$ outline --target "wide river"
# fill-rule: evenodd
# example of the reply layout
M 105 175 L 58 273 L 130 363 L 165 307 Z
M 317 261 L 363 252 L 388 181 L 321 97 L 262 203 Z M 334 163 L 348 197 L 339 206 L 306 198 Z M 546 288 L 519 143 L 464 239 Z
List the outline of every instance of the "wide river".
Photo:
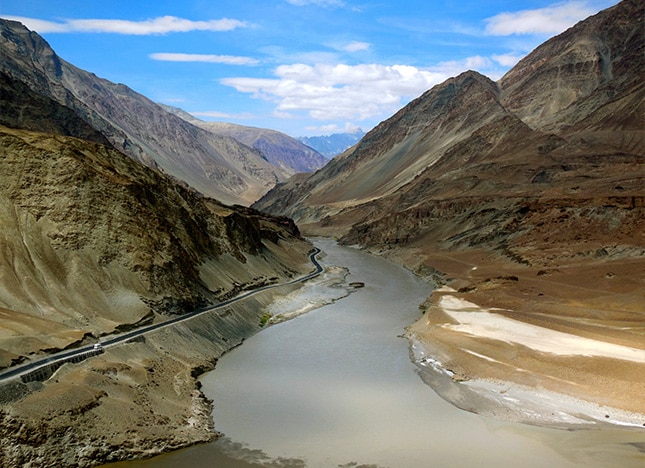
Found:
M 348 282 L 362 282 L 366 285 L 344 298 L 291 320 L 269 327 L 220 359 L 215 370 L 202 377 L 203 392 L 214 401 L 213 415 L 216 429 L 226 434 L 223 439 L 165 455 L 132 465 L 163 467 L 338 467 L 550 467 L 612 467 L 645 466 L 645 459 L 636 447 L 626 444 L 630 439 L 628 431 L 565 431 L 497 421 L 460 410 L 445 401 L 421 380 L 409 356 L 409 342 L 400 336 L 406 327 L 420 316 L 419 304 L 430 294 L 430 287 L 407 271 L 385 260 L 351 248 L 340 247 L 330 240 L 315 240 L 324 253 L 322 264 L 349 268 Z M 314 287 L 308 293 L 326 295 Z

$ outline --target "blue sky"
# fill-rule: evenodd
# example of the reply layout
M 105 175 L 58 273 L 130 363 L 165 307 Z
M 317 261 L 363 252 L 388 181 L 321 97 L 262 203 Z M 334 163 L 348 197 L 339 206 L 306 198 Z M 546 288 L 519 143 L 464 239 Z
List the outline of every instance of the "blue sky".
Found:
M 372 128 L 430 87 L 471 68 L 496 80 L 539 44 L 585 18 L 618 2 L 614 0 L 528 1 L 434 0 L 241 0 L 128 0 L 0 0 L 0 17 L 17 19 L 42 35 L 62 58 L 81 68 L 112 81 L 125 84 L 153 100 L 182 108 L 205 120 L 215 120 L 275 129 L 298 137 Z

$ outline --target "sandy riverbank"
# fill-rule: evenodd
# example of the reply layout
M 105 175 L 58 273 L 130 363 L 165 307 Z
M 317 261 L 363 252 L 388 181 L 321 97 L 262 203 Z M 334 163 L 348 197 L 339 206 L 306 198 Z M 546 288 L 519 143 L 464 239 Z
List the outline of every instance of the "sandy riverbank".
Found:
M 551 317 L 552 327 L 547 318 L 541 317 L 542 321 L 526 320 L 514 310 L 484 307 L 464 298 L 457 290 L 445 286 L 435 291 L 426 305 L 426 314 L 408 330 L 413 358 L 419 366 L 422 378 L 447 400 L 464 409 L 500 419 L 561 428 L 607 426 L 641 428 L 645 427 L 645 357 L 645 342 L 637 338 L 618 340 L 615 331 L 609 330 L 604 338 L 587 330 L 563 327 L 561 322 Z
M 336 266 L 328 266 L 320 276 L 313 280 L 303 284 L 300 288 L 285 295 L 277 296 L 271 304 L 266 309 L 267 324 L 270 325 L 283 322 L 337 301 L 352 293 L 353 288 L 344 281 L 348 273 L 347 268 Z

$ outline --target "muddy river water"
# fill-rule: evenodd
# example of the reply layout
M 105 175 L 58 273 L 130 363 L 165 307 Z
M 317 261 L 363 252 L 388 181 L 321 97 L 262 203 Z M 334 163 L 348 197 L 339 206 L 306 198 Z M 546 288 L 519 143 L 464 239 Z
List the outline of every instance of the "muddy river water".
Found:
M 288 321 L 269 327 L 223 357 L 214 371 L 202 376 L 203 391 L 214 401 L 213 415 L 216 429 L 226 436 L 215 442 L 182 450 L 132 465 L 168 467 L 249 467 L 254 466 L 327 467 L 511 467 L 614 467 L 645 466 L 641 434 L 619 430 L 566 431 L 498 421 L 460 410 L 445 401 L 421 380 L 410 358 L 408 341 L 400 336 L 406 327 L 421 315 L 418 305 L 430 294 L 430 287 L 407 271 L 387 261 L 351 248 L 340 247 L 328 240 L 317 240 L 316 244 L 325 252 L 321 262 L 327 266 L 336 265 L 348 268 L 347 282 L 361 282 L 366 285 L 344 298 Z

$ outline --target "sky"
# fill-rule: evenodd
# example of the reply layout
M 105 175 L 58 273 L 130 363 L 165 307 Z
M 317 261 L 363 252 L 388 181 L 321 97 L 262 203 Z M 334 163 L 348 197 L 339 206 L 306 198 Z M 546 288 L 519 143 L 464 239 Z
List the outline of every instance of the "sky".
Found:
M 432 87 L 466 70 L 476 70 L 496 81 L 532 49 L 581 20 L 617 3 L 617 0 L 568 0 L 561 2 L 538 0 L 403 0 L 98 0 L 0 0 L 0 17 L 18 20 L 45 38 L 62 59 L 103 78 L 125 84 L 154 101 L 178 107 L 204 120 L 223 121 L 281 131 L 295 137 L 323 135 L 371 128 Z

